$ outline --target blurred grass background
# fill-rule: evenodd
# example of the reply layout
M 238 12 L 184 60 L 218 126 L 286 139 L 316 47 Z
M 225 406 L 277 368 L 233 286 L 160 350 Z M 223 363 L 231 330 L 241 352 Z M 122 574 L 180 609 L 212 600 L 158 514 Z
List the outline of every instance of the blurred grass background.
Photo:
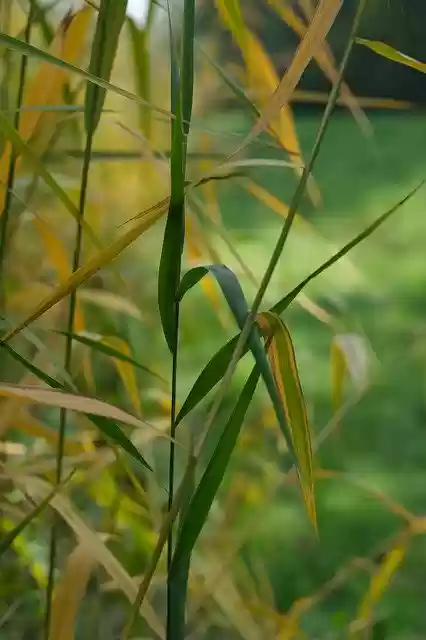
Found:
M 426 636 L 424 578 L 426 563 L 424 532 L 426 449 L 424 445 L 426 383 L 424 218 L 425 192 L 420 190 L 389 222 L 313 283 L 284 315 L 292 335 L 314 438 L 326 434 L 316 457 L 319 537 L 316 541 L 295 485 L 283 471 L 281 439 L 265 393 L 258 390 L 231 465 L 197 546 L 190 575 L 187 638 L 336 638 L 357 637 L 408 640 Z M 352 58 L 346 81 L 363 106 L 362 98 L 373 97 L 379 101 L 364 111 L 371 129 L 364 131 L 344 106 L 335 111 L 314 172 L 314 185 L 303 201 L 282 260 L 267 293 L 265 307 L 273 303 L 377 217 L 406 195 L 425 175 L 424 78 L 358 49 Z M 65 467 L 79 469 L 65 498 L 54 503 L 61 516 L 58 581 L 66 593 L 58 615 L 69 609 L 68 635 L 51 634 L 50 638 L 119 638 L 137 579 L 143 574 L 154 547 L 165 503 L 166 443 L 136 431 L 132 435 L 155 468 L 155 478 L 136 469 L 126 473 L 85 418 L 73 413 L 69 421 Z M 266 160 L 290 160 L 273 138 L 262 135 L 245 151 L 254 166 L 235 179 L 209 182 L 193 192 L 188 211 L 186 266 L 223 261 L 236 272 L 250 302 L 265 269 L 297 181 L 293 168 L 261 165 Z M 95 138 L 85 218 L 105 245 L 128 228 L 119 226 L 169 194 L 169 124 L 164 115 L 109 92 Z M 79 288 L 78 294 L 83 330 L 115 339 L 114 346 L 169 379 L 169 356 L 160 328 L 157 304 L 157 275 L 164 223 L 163 219 Z M 70 270 L 75 222 L 24 161 L 15 178 L 4 267 L 2 313 L 5 329 L 23 320 Z M 3 441 L 1 524 L 5 533 L 17 523 L 53 476 L 58 429 L 58 410 L 4 398 L 0 410 L 0 431 Z M 27 527 L 1 556 L 0 638 L 16 640 L 42 637 L 50 511 Z M 229 156 L 252 128 L 253 120 L 205 57 L 197 54 L 194 114 L 189 143 L 189 175 L 196 180 Z M 72 375 L 80 391 L 113 403 L 165 430 L 170 402 L 168 386 L 147 373 L 74 342 Z M 169 110 L 168 34 L 165 8 L 152 3 L 153 21 L 144 37 L 128 22 L 122 31 L 111 82 Z M 181 404 L 203 366 L 234 331 L 234 321 L 209 279 L 183 302 L 178 390 Z M 27 141 L 72 200 L 78 197 L 84 144 L 82 111 L 44 111 Z M 425 12 L 423 5 L 390 7 L 371 0 L 360 35 L 384 40 L 419 58 L 426 59 L 422 37 L 411 36 Z M 241 56 L 213 2 L 198 3 L 198 43 L 243 86 L 254 101 L 265 89 L 247 81 Z M 64 338 L 54 330 L 64 329 L 67 307 L 64 300 L 18 337 L 16 348 L 44 370 L 62 376 Z M 248 27 L 258 34 L 281 76 L 299 40 L 264 2 L 241 3 Z M 331 346 L 335 334 L 356 334 L 360 339 L 358 358 L 369 360 L 361 381 L 346 379 L 343 410 L 333 410 Z M 53 67 L 40 82 L 43 63 L 30 59 L 26 76 L 33 105 L 84 105 L 84 82 L 68 74 L 55 95 L 47 95 Z M 324 105 L 300 95 L 291 102 L 297 140 L 305 158 L 312 147 Z M 160 636 L 164 615 L 164 562 L 149 591 L 147 616 L 134 626 L 134 639 Z M 21 57 L 2 48 L 2 112 L 13 118 Z M 2 6 L 2 31 L 21 39 L 29 9 L 25 3 L 5 1 Z M 347 2 L 329 37 L 338 59 L 355 3 Z M 3 352 L 0 368 L 2 382 L 35 382 Z M 299 90 L 329 91 L 312 62 Z M 73 64 L 87 68 L 94 11 L 81 43 Z M 222 411 L 230 409 L 250 365 L 247 356 L 240 366 Z M 202 430 L 207 408 L 203 406 L 185 420 L 185 432 Z M 58 32 L 67 2 L 42 15 L 53 32 Z M 35 22 L 30 41 L 46 50 L 49 46 L 40 22 Z M 84 262 L 96 254 L 96 247 L 84 240 Z M 303 1 L 289 3 L 301 20 L 304 16 Z M 99 532 L 96 555 L 88 542 L 93 531 Z M 179 26 L 179 3 L 172 3 L 172 11 Z M 111 552 L 118 563 L 111 570 Z M 211 448 L 219 434 L 212 432 Z

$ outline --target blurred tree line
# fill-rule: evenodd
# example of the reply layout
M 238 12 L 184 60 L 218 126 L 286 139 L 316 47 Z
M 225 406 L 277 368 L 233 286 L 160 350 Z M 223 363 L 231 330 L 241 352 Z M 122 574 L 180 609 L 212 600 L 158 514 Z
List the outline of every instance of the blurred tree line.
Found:
M 426 61 L 426 40 L 424 34 L 424 26 L 426 22 L 426 2 L 421 0 L 368 0 L 359 33 L 362 37 L 387 42 L 397 49 L 417 59 Z M 361 47 L 356 47 L 353 53 L 346 74 L 347 82 L 355 94 L 361 96 L 390 98 L 400 100 L 407 100 L 419 104 L 426 103 L 426 79 L 419 78 L 418 72 L 395 64 Z M 298 36 L 278 17 L 274 10 L 265 3 L 257 0 L 244 0 L 243 6 L 244 16 L 248 26 L 260 37 L 274 61 L 278 71 L 282 75 L 291 59 L 299 40 Z M 214 0 L 204 0 L 204 9 L 200 23 L 200 29 L 212 35 L 213 23 L 216 38 L 217 30 L 222 30 L 220 52 L 222 62 L 235 58 L 238 53 L 230 34 L 224 31 L 220 25 L 214 7 Z M 336 58 L 340 58 L 348 36 L 351 22 L 358 0 L 343 0 L 343 7 L 328 39 Z M 328 81 L 317 65 L 311 64 L 305 73 L 299 88 L 303 90 L 327 91 L 329 87 Z M 294 10 L 300 17 L 304 17 L 299 0 L 281 0 Z

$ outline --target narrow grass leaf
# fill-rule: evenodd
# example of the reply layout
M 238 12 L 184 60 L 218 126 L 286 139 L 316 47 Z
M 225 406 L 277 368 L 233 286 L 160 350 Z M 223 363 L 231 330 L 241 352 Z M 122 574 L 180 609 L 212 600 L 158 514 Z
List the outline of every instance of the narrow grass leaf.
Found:
M 232 358 L 239 336 L 237 335 L 230 340 L 220 349 L 216 353 L 207 364 L 199 375 L 184 402 L 176 418 L 176 424 L 180 423 L 197 405 L 205 399 L 207 395 L 220 381 L 224 375 Z M 248 353 L 249 347 L 246 345 L 244 354 Z
M 354 248 L 370 236 L 385 222 L 414 196 L 425 185 L 426 180 L 423 180 L 415 187 L 402 199 L 380 216 L 342 248 L 310 274 L 289 293 L 276 303 L 270 310 L 275 313 L 282 314 L 304 288 L 312 281 L 336 263 Z
M 121 358 L 113 358 L 113 361 L 124 386 L 134 411 L 139 417 L 141 414 L 141 402 L 139 389 L 135 371 L 133 364 Z M 116 336 L 105 336 L 103 340 L 105 345 L 120 353 L 130 359 L 130 347 L 126 341 Z
M 44 164 L 25 142 L 6 116 L 0 112 L 0 129 L 13 146 L 17 153 L 23 156 L 32 165 L 34 169 L 64 206 L 69 213 L 73 216 L 75 220 L 79 221 L 79 213 L 78 209 L 50 172 L 47 169 Z M 88 224 L 83 221 L 82 224 L 85 231 L 90 237 L 93 242 L 99 247 L 99 242 L 94 231 Z
M 121 32 L 126 16 L 127 0 L 101 0 L 100 4 L 88 71 L 92 75 L 109 82 Z M 85 102 L 85 126 L 87 134 L 92 134 L 96 129 L 99 123 L 106 95 L 106 90 L 90 83 L 87 88 Z
M 94 559 L 104 568 L 107 574 L 114 582 L 115 586 L 123 592 L 131 603 L 135 601 L 137 589 L 136 583 L 97 533 L 89 526 L 70 500 L 64 495 L 58 494 L 53 497 L 51 505 L 75 534 L 78 540 L 82 542 L 90 549 Z M 47 482 L 38 477 L 24 477 L 16 479 L 18 486 L 22 486 L 30 496 L 43 497 L 50 493 L 51 487 Z M 143 607 L 140 608 L 140 613 L 152 630 L 155 635 L 164 640 L 165 636 L 163 627 L 154 611 L 148 602 L 144 602 Z
M 407 553 L 408 539 L 404 536 L 386 555 L 384 559 L 372 577 L 369 587 L 359 606 L 357 618 L 357 623 L 368 623 L 371 618 L 374 607 L 379 601 L 389 586 L 392 579 L 400 567 Z M 351 637 L 358 637 L 355 632 Z
M 268 356 L 279 393 L 284 407 L 287 424 L 290 431 L 296 457 L 301 489 L 309 519 L 316 531 L 317 527 L 315 503 L 312 442 L 305 402 L 298 372 L 294 348 L 288 328 L 279 316 L 270 312 L 258 314 L 258 324 L 264 329 L 269 340 Z
M 417 60 L 395 49 L 389 45 L 379 41 L 374 41 L 366 39 L 357 38 L 356 42 L 370 49 L 376 53 L 392 61 L 412 68 L 423 73 L 426 73 L 426 63 Z
M 66 282 L 60 284 L 51 295 L 46 298 L 28 317 L 17 326 L 3 336 L 2 341 L 7 342 L 36 320 L 99 270 L 110 263 L 123 251 L 153 225 L 165 212 L 164 202 L 164 204 L 156 209 L 151 209 L 149 213 L 140 217 L 134 227 L 133 227 L 110 245 L 101 251 L 85 264 L 78 268 L 70 277 Z
M 27 527 L 33 520 L 43 513 L 57 493 L 61 491 L 63 488 L 70 480 L 74 474 L 72 471 L 61 483 L 57 484 L 51 492 L 47 494 L 45 498 L 29 513 L 23 519 L 23 520 L 10 531 L 0 540 L 0 557 L 8 550 L 15 540 Z
M 63 331 L 56 332 L 66 336 L 70 335 L 72 339 L 85 345 L 96 351 L 118 360 L 128 363 L 163 382 L 168 382 L 161 375 L 136 360 L 129 355 L 119 350 L 112 345 L 109 338 L 99 334 L 85 331 L 86 332 L 78 332 L 70 333 Z
M 82 543 L 79 543 L 69 555 L 66 561 L 58 584 L 55 590 L 52 605 L 51 617 L 49 635 L 49 640 L 75 640 L 76 635 L 77 617 L 80 604 L 85 595 L 89 580 L 96 563 L 91 550 Z
M 19 398 L 33 403 L 66 409 L 90 415 L 104 417 L 133 426 L 137 428 L 152 429 L 159 435 L 166 437 L 162 432 L 150 424 L 115 406 L 101 400 L 56 389 L 48 389 L 40 387 L 18 385 L 2 383 L 0 386 L 0 396 Z
M 230 418 L 224 429 L 207 467 L 199 483 L 191 500 L 180 530 L 172 562 L 171 573 L 179 570 L 181 565 L 186 562 L 191 553 L 205 523 L 215 497 L 224 477 L 249 406 L 254 394 L 259 378 L 259 372 L 254 368 L 247 381 Z
M 196 462 L 196 458 L 190 454 L 184 475 L 174 498 L 171 508 L 167 513 L 162 523 L 155 548 L 152 554 L 150 561 L 136 595 L 131 613 L 121 636 L 121 640 L 129 640 L 131 632 L 137 616 L 137 614 L 144 602 L 165 546 L 174 523 L 182 507 L 184 506 L 188 491 L 192 485 Z
M 33 224 L 37 231 L 42 242 L 45 253 L 48 257 L 50 263 L 56 271 L 60 281 L 66 281 L 70 276 L 72 272 L 69 262 L 67 252 L 61 240 L 54 232 L 52 228 L 46 221 L 36 215 L 33 219 Z M 77 300 L 75 312 L 75 326 L 77 331 L 84 331 L 84 319 L 80 302 Z
M 239 150 L 245 147 L 266 128 L 271 121 L 280 111 L 283 105 L 288 104 L 293 93 L 311 59 L 316 56 L 321 49 L 322 45 L 342 6 L 342 0 L 321 0 L 310 25 L 296 52 L 290 65 L 275 91 L 262 110 L 262 114 L 250 133 L 245 140 Z
M 122 96 L 130 100 L 163 114 L 169 118 L 173 117 L 171 113 L 165 110 L 150 104 L 141 98 L 130 92 L 93 75 L 88 72 L 42 50 L 21 40 L 8 35 L 4 33 L 0 33 L 0 44 L 22 55 L 48 63 L 62 68 L 77 75 L 87 81 L 112 92 Z
M 284 312 L 308 284 L 332 266 L 359 244 L 369 237 L 385 222 L 407 202 L 425 185 L 424 179 L 401 200 L 390 209 L 380 216 L 370 225 L 309 275 L 289 293 L 278 301 L 269 311 L 280 315 Z M 202 401 L 223 377 L 230 362 L 238 340 L 239 335 L 236 335 L 217 351 L 199 375 L 182 406 L 176 420 L 179 422 Z M 247 346 L 243 355 L 249 350 Z
M 87 416 L 100 431 L 108 438 L 117 444 L 138 462 L 151 471 L 153 470 L 130 440 L 126 436 L 120 427 L 113 421 L 100 415 L 88 413 Z M 53 389 L 65 392 L 71 392 L 75 390 L 66 385 L 61 383 L 47 374 L 27 359 L 14 350 L 11 346 L 6 343 L 0 343 L 0 347 L 6 350 L 9 354 L 12 357 L 34 375 Z

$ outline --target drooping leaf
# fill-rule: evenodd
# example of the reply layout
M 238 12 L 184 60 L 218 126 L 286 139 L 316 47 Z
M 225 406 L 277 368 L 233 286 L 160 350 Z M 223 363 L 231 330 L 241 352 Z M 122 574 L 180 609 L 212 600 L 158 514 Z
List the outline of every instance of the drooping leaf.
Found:
M 109 82 L 118 45 L 119 38 L 126 16 L 127 0 L 101 0 L 100 4 L 88 71 L 92 75 Z M 87 88 L 85 102 L 85 126 L 87 134 L 92 134 L 97 128 L 101 115 L 106 95 L 106 89 L 90 83 Z
M 205 471 L 197 487 L 191 500 L 186 514 L 183 520 L 172 561 L 171 572 L 178 571 L 181 565 L 186 562 L 192 551 L 200 533 L 205 523 L 217 492 L 224 477 L 237 441 L 246 413 L 254 394 L 259 378 L 259 372 L 254 368 L 247 381 L 230 418 L 223 430 L 222 434 Z
M 104 417 L 139 428 L 154 430 L 159 435 L 166 437 L 162 432 L 146 422 L 113 405 L 98 399 L 63 391 L 58 389 L 48 389 L 41 387 L 18 385 L 2 383 L 0 386 L 0 396 L 20 398 L 29 402 L 80 412 L 92 416 L 97 416 Z
M 211 265 L 192 269 L 185 274 L 178 289 L 178 298 L 180 299 L 203 277 L 209 273 L 215 277 L 240 329 L 242 330 L 247 318 L 249 310 L 245 297 L 238 280 L 233 272 L 224 265 Z M 293 452 L 292 441 L 287 426 L 279 395 L 257 327 L 253 326 L 247 342 L 261 374 L 272 402 L 280 426 L 286 438 L 289 450 Z
M 290 431 L 296 457 L 301 489 L 308 515 L 315 529 L 317 529 L 315 502 L 312 443 L 305 402 L 299 377 L 294 349 L 291 336 L 285 324 L 279 316 L 270 312 L 265 312 L 258 315 L 259 326 L 264 329 L 269 340 L 268 356 L 279 393 L 284 407 L 287 424 Z

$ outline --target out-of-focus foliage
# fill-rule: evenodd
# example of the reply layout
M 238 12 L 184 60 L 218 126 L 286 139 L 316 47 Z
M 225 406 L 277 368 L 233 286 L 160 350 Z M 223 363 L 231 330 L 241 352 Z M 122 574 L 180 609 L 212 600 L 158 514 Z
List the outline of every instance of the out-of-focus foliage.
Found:
M 170 138 L 170 66 L 167 4 L 151 2 L 143 24 L 126 18 L 110 70 L 114 45 L 100 67 L 92 57 L 97 8 L 107 3 L 88 3 L 66 15 L 65 2 L 46 12 L 37 3 L 3 0 L 1 7 L 1 170 L 2 195 L 0 280 L 1 336 L 9 342 L 0 347 L 1 525 L 0 638 L 61 640 L 120 637 L 134 612 L 131 638 L 166 637 L 166 545 L 171 384 L 175 376 L 178 412 L 207 362 L 244 324 L 312 148 L 331 83 L 335 81 L 358 3 L 346 0 L 326 41 L 320 42 L 289 104 L 274 112 L 267 129 L 240 155 L 227 160 L 247 137 L 291 61 L 318 3 L 308 0 L 211 0 L 195 3 L 195 89 L 185 171 L 174 169 L 175 195 L 185 199 L 185 295 L 180 301 L 177 377 L 162 332 L 156 291 L 166 215 L 170 210 L 170 160 L 186 147 L 186 138 Z M 265 312 L 281 329 L 274 338 L 267 332 L 249 344 L 270 385 L 256 384 L 256 368 L 240 396 L 254 362 L 250 352 L 241 361 L 212 421 L 219 393 L 191 395 L 195 408 L 177 425 L 174 467 L 179 513 L 173 571 L 190 559 L 184 637 L 194 639 L 387 638 L 402 640 L 424 638 L 425 502 L 425 349 L 424 190 L 417 188 L 426 175 L 424 116 L 386 98 L 422 103 L 426 86 L 423 76 L 355 44 L 331 121 L 283 253 L 259 312 L 264 312 L 281 300 L 283 320 Z M 369 0 L 357 33 L 426 61 L 421 25 L 426 9 L 420 0 L 402 4 Z M 87 101 L 82 75 L 47 61 L 30 49 L 26 67 L 17 51 L 25 39 L 42 51 L 97 75 L 128 93 L 108 91 L 86 169 L 88 116 L 103 94 L 94 90 Z M 310 283 L 286 308 L 285 295 L 386 211 L 390 220 Z M 183 6 L 171 2 L 171 24 L 177 64 L 190 67 L 191 17 L 187 2 L 185 63 L 179 56 Z M 55 522 L 57 546 L 48 633 L 43 633 L 49 580 L 49 536 Z M 222 377 L 233 352 L 225 351 L 203 377 L 208 389 Z M 219 279 L 229 305 L 205 265 L 223 263 L 233 271 L 232 286 Z M 179 488 L 180 479 L 192 477 L 193 446 L 197 461 L 193 502 Z M 288 424 L 300 470 L 294 470 L 282 431 Z M 81 254 L 76 262 L 76 220 L 82 212 L 85 208 Z M 188 127 L 191 78 L 185 75 L 184 123 Z M 51 492 L 58 479 L 58 448 L 62 448 L 62 484 Z M 69 301 L 76 290 L 74 323 L 69 322 Z M 144 597 L 140 615 L 134 606 L 141 583 Z M 275 380 L 280 405 L 269 398 Z M 59 433 L 66 408 L 65 439 Z M 177 294 L 166 278 L 166 295 Z

